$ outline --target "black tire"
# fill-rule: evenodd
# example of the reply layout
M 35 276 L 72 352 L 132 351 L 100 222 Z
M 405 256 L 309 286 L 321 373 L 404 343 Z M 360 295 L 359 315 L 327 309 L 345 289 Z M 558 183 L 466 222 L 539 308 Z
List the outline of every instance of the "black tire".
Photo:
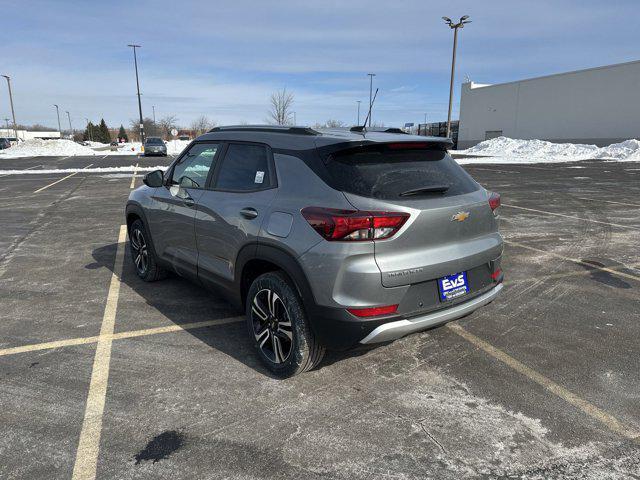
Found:
M 266 367 L 276 376 L 282 378 L 290 377 L 312 369 L 320 363 L 325 353 L 325 348 L 317 342 L 309 325 L 302 301 L 284 273 L 275 271 L 262 274 L 254 280 L 247 295 L 246 306 L 246 316 L 249 333 L 254 342 L 259 357 Z
M 129 228 L 129 240 L 131 259 L 134 265 L 138 277 L 147 282 L 151 282 L 159 280 L 166 277 L 167 271 L 161 268 L 158 264 L 154 249 L 151 243 L 151 239 L 144 223 L 139 218 L 133 222 Z

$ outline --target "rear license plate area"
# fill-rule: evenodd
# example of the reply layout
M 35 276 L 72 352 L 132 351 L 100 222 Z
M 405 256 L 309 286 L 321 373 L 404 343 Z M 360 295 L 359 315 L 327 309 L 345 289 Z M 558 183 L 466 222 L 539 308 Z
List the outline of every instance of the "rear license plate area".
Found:
M 467 277 L 467 273 L 466 271 L 442 277 L 438 281 L 438 285 L 440 297 L 440 301 L 447 302 L 465 295 L 469 292 L 469 286 Z

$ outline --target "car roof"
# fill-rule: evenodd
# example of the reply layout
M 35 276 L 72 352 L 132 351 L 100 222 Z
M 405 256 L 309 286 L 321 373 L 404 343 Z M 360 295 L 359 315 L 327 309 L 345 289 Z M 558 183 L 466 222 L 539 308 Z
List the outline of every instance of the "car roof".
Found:
M 316 129 L 300 126 L 244 125 L 215 127 L 208 132 L 198 137 L 195 141 L 250 141 L 267 144 L 274 149 L 291 150 L 303 150 L 327 147 L 340 144 L 347 147 L 351 144 L 355 146 L 376 143 L 411 142 L 425 142 L 441 144 L 445 149 L 452 146 L 452 139 L 441 137 L 429 137 L 406 134 L 399 129 L 389 128 L 376 128 L 364 130 L 359 127 L 348 128 Z

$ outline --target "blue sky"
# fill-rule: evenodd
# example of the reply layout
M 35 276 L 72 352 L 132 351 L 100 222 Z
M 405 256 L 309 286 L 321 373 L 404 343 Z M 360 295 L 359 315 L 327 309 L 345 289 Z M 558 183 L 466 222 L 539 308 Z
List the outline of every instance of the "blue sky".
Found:
M 368 103 L 368 72 L 376 72 L 375 87 L 381 88 L 372 119 L 390 125 L 423 121 L 425 112 L 429 121 L 446 120 L 452 33 L 440 18 L 470 15 L 472 22 L 460 32 L 454 108 L 457 112 L 460 83 L 467 77 L 478 83 L 493 83 L 640 59 L 640 19 L 637 0 L 511 1 L 350 0 L 296 1 L 246 0 L 193 2 L 187 0 L 122 2 L 2 0 L 4 16 L 0 36 L 3 54 L 0 73 L 11 75 L 18 123 L 56 125 L 54 102 L 70 112 L 75 126 L 104 117 L 111 126 L 137 117 L 132 51 L 125 45 L 138 42 L 143 112 L 148 117 L 155 104 L 157 117 L 175 113 L 183 126 L 202 114 L 222 124 L 243 122 L 262 123 L 266 120 L 270 93 L 284 87 L 294 93 L 298 124 L 311 124 L 335 118 L 351 125 L 356 119 L 356 100 Z M 5 84 L 0 85 L 0 118 L 10 116 Z

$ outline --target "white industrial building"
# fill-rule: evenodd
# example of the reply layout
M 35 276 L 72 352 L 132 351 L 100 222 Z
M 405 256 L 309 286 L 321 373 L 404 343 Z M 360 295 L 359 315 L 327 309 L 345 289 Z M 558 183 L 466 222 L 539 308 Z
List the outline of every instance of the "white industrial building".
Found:
M 20 140 L 26 140 L 38 138 L 47 139 L 54 139 L 61 138 L 60 132 L 56 131 L 29 131 L 21 129 L 17 129 L 17 135 Z M 0 138 L 15 138 L 16 132 L 13 128 L 9 127 L 10 128 L 0 128 Z
M 540 139 L 555 142 L 586 143 L 604 146 L 632 138 L 640 138 L 640 61 L 625 63 L 582 70 L 493 85 L 484 85 L 471 82 L 462 84 L 458 149 L 467 148 L 487 139 L 502 136 L 520 139 Z

